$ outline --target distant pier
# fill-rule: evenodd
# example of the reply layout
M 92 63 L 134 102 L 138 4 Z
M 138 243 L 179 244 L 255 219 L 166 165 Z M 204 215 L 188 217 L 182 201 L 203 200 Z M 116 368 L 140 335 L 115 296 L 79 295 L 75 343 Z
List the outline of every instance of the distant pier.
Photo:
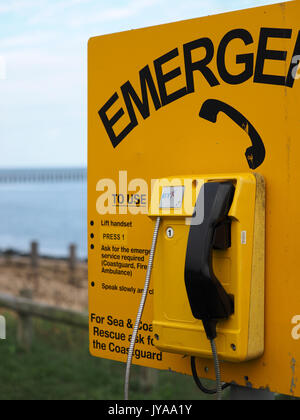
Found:
M 0 170 L 0 184 L 15 183 L 47 183 L 70 182 L 74 182 L 85 181 L 87 178 L 87 168 L 64 168 L 60 169 L 54 168 L 56 169 L 26 169 L 4 170 Z

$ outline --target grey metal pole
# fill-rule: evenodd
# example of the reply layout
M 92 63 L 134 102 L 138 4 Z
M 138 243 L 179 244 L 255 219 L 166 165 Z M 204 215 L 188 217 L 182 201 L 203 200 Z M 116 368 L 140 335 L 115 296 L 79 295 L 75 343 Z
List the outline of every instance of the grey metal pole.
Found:
M 248 387 L 244 387 L 236 385 L 231 385 L 229 399 L 232 400 L 236 400 L 255 401 L 253 400 L 262 401 L 264 400 L 269 401 L 274 401 L 275 399 L 275 394 L 267 390 L 263 389 L 255 389 Z

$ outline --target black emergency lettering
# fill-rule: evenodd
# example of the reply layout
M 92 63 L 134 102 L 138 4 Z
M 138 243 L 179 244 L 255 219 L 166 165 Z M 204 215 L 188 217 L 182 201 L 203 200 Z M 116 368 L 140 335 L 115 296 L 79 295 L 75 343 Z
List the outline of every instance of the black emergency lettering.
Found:
M 227 33 L 223 38 L 220 43 L 217 55 L 218 70 L 221 77 L 226 83 L 233 85 L 241 84 L 245 82 L 250 79 L 253 75 L 254 67 L 254 53 L 242 54 L 236 55 L 236 64 L 245 64 L 245 68 L 243 72 L 237 75 L 230 74 L 226 66 L 226 51 L 229 44 L 232 40 L 239 39 L 243 41 L 246 46 L 254 43 L 253 39 L 251 35 L 247 30 L 241 29 L 236 29 Z
M 133 106 L 133 101 L 143 118 L 146 119 L 150 116 L 150 111 L 148 93 L 148 88 L 151 95 L 155 109 L 157 110 L 161 108 L 161 104 L 151 73 L 149 66 L 147 65 L 139 72 L 140 80 L 140 84 L 142 99 L 140 99 L 129 80 L 121 87 L 121 89 L 123 96 L 127 109 L 131 122 L 133 128 L 137 126 L 138 124 L 137 118 Z
M 183 45 L 184 53 L 185 64 L 187 87 L 187 94 L 195 92 L 194 72 L 199 71 L 204 77 L 212 88 L 220 84 L 214 74 L 208 66 L 211 62 L 214 56 L 214 46 L 212 41 L 208 38 L 202 38 Z M 201 60 L 193 62 L 192 57 L 192 53 L 194 50 L 203 48 L 207 51 L 205 57 Z
M 292 88 L 296 79 L 296 76 L 298 67 L 300 60 L 300 31 L 299 31 L 293 55 L 286 82 L 286 86 Z
M 170 94 L 167 93 L 166 83 L 180 76 L 181 75 L 181 71 L 180 67 L 178 67 L 165 74 L 162 69 L 163 64 L 164 64 L 175 58 L 179 55 L 178 48 L 176 48 L 171 51 L 155 60 L 154 65 L 156 73 L 157 81 L 160 93 L 162 106 L 167 105 L 178 99 L 179 99 L 187 94 L 187 90 L 186 87 L 180 89 Z
M 124 108 L 120 108 L 116 114 L 110 119 L 108 118 L 107 113 L 110 108 L 116 103 L 119 98 L 118 94 L 116 92 L 98 112 L 101 119 L 108 135 L 114 148 L 117 147 L 120 142 L 132 131 L 135 126 L 133 122 L 130 122 L 120 134 L 118 135 L 115 134 L 113 127 L 120 119 L 125 113 L 123 109 Z
M 286 76 L 264 74 L 264 65 L 266 60 L 286 61 L 287 55 L 287 51 L 275 50 L 268 50 L 267 46 L 269 38 L 290 39 L 292 35 L 292 29 L 272 28 L 261 28 L 257 57 L 256 67 L 255 71 L 254 82 L 258 83 L 285 86 L 286 84 Z

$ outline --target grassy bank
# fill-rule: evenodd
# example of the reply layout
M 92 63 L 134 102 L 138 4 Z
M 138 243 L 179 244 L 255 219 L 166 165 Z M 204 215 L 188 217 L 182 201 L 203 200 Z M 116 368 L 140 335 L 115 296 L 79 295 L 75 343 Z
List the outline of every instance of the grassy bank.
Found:
M 87 332 L 38 320 L 35 321 L 35 338 L 33 347 L 30 353 L 24 353 L 18 348 L 16 340 L 16 324 L 14 316 L 10 314 L 5 314 L 7 322 L 7 340 L 0 342 L 0 400 L 108 400 L 123 399 L 123 388 L 125 369 L 125 364 L 92 358 L 88 351 L 88 336 Z M 133 367 L 132 373 L 130 398 L 140 400 L 150 399 L 167 400 L 201 399 L 206 397 L 199 392 L 190 377 L 167 372 L 158 372 L 158 384 L 152 389 L 148 391 L 142 390 L 140 384 L 141 368 Z

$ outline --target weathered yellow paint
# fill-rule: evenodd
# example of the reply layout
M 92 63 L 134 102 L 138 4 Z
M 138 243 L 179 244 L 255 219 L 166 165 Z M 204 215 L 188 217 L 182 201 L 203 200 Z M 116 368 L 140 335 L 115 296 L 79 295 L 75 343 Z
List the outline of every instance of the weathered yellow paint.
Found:
M 298 61 L 292 61 L 299 50 L 299 30 L 300 0 L 286 3 L 164 25 L 94 38 L 89 41 L 89 109 L 88 198 L 89 264 L 89 306 L 91 317 L 91 354 L 125 362 L 131 325 L 136 315 L 145 278 L 145 269 L 127 269 L 129 275 L 112 274 L 108 271 L 102 272 L 102 260 L 114 262 L 103 257 L 101 253 L 140 257 L 139 264 L 146 266 L 148 255 L 139 254 L 137 250 L 149 250 L 153 231 L 153 223 L 146 214 L 120 214 L 123 207 L 115 207 L 116 215 L 99 215 L 99 196 L 109 190 L 100 188 L 99 181 L 105 178 L 113 180 L 119 189 L 119 171 L 127 171 L 128 181 L 141 177 L 150 185 L 152 179 L 190 174 L 260 173 L 266 181 L 265 337 L 264 354 L 258 359 L 241 363 L 222 362 L 222 380 L 258 388 L 263 387 L 275 392 L 300 396 L 300 341 L 292 332 L 295 327 L 292 321 L 300 314 L 300 291 L 298 275 L 298 252 L 300 232 L 299 214 L 300 202 L 299 186 L 300 182 L 299 160 L 300 152 L 299 133 L 300 82 L 291 78 L 291 74 L 297 74 Z M 189 359 L 179 355 L 167 353 L 160 354 L 153 345 L 153 284 L 151 284 L 149 297 L 144 313 L 140 339 L 135 348 L 149 352 L 145 357 L 133 360 L 138 364 L 190 374 Z M 214 123 L 198 116 L 206 100 L 217 100 L 229 105 L 245 117 L 248 122 L 240 121 L 240 126 L 222 111 Z M 128 253 L 112 251 L 112 244 L 99 239 L 100 229 L 107 222 L 113 221 L 127 236 Z M 253 126 L 262 139 L 265 149 L 265 156 L 248 151 Z M 199 358 L 198 369 L 200 377 L 215 378 L 212 360 Z M 242 38 L 230 40 L 226 49 L 225 59 L 219 46 L 225 35 L 236 29 L 243 29 Z M 192 71 L 190 65 L 204 59 L 208 60 L 205 69 Z M 236 75 L 242 75 L 246 67 L 247 73 L 244 81 L 239 81 Z M 200 48 L 196 41 L 201 39 L 208 49 Z M 251 307 L 251 316 L 263 308 Z M 108 336 L 115 332 L 122 334 L 118 339 Z M 128 191 L 138 193 L 133 183 Z M 140 99 L 132 100 L 133 90 Z M 261 28 L 278 28 L 276 32 Z M 119 142 L 121 131 L 125 137 Z M 252 294 L 260 293 L 253 287 Z M 149 109 L 145 100 L 147 92 Z

